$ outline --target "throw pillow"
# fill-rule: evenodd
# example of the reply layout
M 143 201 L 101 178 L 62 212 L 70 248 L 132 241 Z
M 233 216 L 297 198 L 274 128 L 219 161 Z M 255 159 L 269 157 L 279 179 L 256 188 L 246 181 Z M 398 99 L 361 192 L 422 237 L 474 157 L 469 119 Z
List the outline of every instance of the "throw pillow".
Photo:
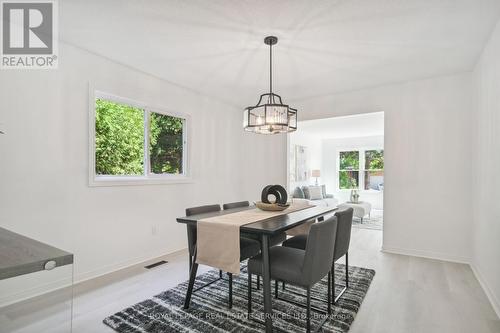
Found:
M 293 198 L 298 198 L 302 199 L 305 198 L 304 192 L 303 191 L 300 187 L 296 187 L 294 190 L 293 195 L 292 193 Z
M 322 190 L 321 186 L 309 186 L 310 201 L 311 200 L 318 200 L 323 199 Z
M 302 186 L 302 190 L 304 194 L 304 198 L 306 199 L 310 199 L 310 195 L 309 188 L 308 186 Z

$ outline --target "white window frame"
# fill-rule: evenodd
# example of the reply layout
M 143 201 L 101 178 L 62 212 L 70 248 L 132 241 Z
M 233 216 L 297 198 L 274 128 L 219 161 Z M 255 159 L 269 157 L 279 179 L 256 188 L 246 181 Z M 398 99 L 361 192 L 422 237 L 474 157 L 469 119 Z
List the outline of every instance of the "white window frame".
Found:
M 337 177 L 336 181 L 337 185 L 337 191 L 351 191 L 351 189 L 341 189 L 340 186 L 340 154 L 343 152 L 348 152 L 355 151 L 359 153 L 358 160 L 359 167 L 357 171 L 358 171 L 358 186 L 357 190 L 360 192 L 372 192 L 376 190 L 366 190 L 365 185 L 364 172 L 369 171 L 378 171 L 376 170 L 365 170 L 365 152 L 373 150 L 384 150 L 384 148 L 376 147 L 364 147 L 362 148 L 343 148 L 337 150 L 337 159 L 336 163 Z
M 352 170 L 354 171 L 358 171 L 358 186 L 357 190 L 360 191 L 361 187 L 361 182 L 359 174 L 360 174 L 362 165 L 361 166 L 360 156 L 361 152 L 359 148 L 346 148 L 344 149 L 338 149 L 337 154 L 336 168 L 337 172 L 337 177 L 336 181 L 337 185 L 337 191 L 350 191 L 353 189 L 341 189 L 340 186 L 340 172 L 346 170 L 340 170 L 340 154 L 343 152 L 351 152 L 353 151 L 358 152 L 358 170 Z
M 361 178 L 360 182 L 360 186 L 362 186 L 361 191 L 364 192 L 375 192 L 377 193 L 382 191 L 378 190 L 370 189 L 365 189 L 365 178 L 364 176 L 365 172 L 374 171 L 384 171 L 384 178 L 385 176 L 385 152 L 384 148 L 362 148 L 364 149 L 360 150 L 360 154 L 362 153 L 362 158 L 361 155 L 360 155 L 360 159 L 362 159 L 362 165 L 363 169 L 360 170 L 360 174 L 359 177 Z M 365 155 L 366 151 L 371 151 L 373 150 L 380 150 L 384 151 L 384 169 L 379 169 L 367 170 L 365 165 L 366 161 L 366 157 Z
M 168 111 L 162 108 L 153 107 L 145 103 L 96 90 L 90 89 L 89 100 L 89 186 L 109 186 L 132 185 L 165 184 L 192 183 L 192 179 L 190 175 L 190 164 L 191 120 L 190 115 L 176 112 Z M 97 175 L 95 171 L 95 115 L 96 117 L 95 103 L 96 99 L 102 99 L 139 108 L 144 110 L 144 122 L 145 134 L 144 141 L 144 165 L 145 175 Z M 150 125 L 149 121 L 151 112 L 181 118 L 184 120 L 183 129 L 183 161 L 182 174 L 152 174 L 150 169 L 149 154 L 149 141 Z

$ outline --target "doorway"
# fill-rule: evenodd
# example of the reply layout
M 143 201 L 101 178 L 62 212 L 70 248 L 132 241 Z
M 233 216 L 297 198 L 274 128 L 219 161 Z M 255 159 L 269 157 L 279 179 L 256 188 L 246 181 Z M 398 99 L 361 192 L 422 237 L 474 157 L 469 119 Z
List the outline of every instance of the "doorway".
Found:
M 354 208 L 353 227 L 379 231 L 383 231 L 384 190 L 384 111 L 346 116 L 302 121 L 298 122 L 298 130 L 288 136 L 288 188 L 293 197 L 302 197 L 314 205 L 336 205 L 340 207 L 350 206 Z M 307 195 L 308 187 L 321 187 L 321 195 L 312 197 Z

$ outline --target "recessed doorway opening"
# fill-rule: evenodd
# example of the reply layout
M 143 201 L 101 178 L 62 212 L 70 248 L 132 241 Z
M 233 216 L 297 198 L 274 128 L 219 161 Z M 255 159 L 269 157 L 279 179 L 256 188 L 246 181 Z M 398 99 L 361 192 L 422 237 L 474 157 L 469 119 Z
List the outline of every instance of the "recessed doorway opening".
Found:
M 303 121 L 298 122 L 298 130 L 289 136 L 288 145 L 288 189 L 295 198 L 302 197 L 314 205 L 336 205 L 340 207 L 350 206 L 354 208 L 353 227 L 383 231 L 384 198 L 384 112 L 370 113 Z M 321 191 L 315 191 L 313 187 L 320 187 Z M 313 189 L 313 196 L 309 188 Z

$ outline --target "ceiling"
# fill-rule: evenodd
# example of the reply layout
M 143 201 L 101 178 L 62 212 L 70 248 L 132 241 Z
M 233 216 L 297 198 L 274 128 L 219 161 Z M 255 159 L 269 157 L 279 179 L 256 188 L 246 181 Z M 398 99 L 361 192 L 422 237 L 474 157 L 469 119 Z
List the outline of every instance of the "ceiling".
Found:
M 239 110 L 257 103 L 258 96 L 268 90 L 268 48 L 262 42 L 266 35 L 274 34 L 280 39 L 274 50 L 274 89 L 289 103 L 307 113 L 307 101 L 315 96 L 471 70 L 475 64 L 500 14 L 500 0 L 328 0 L 306 1 L 282 0 L 156 0 L 142 1 L 119 0 L 60 0 L 60 35 L 63 42 L 69 43 L 214 98 L 225 101 Z
M 303 121 L 299 122 L 300 132 L 322 139 L 328 139 L 375 136 L 384 135 L 384 112 L 377 112 L 375 113 L 371 113 L 349 116 Z

